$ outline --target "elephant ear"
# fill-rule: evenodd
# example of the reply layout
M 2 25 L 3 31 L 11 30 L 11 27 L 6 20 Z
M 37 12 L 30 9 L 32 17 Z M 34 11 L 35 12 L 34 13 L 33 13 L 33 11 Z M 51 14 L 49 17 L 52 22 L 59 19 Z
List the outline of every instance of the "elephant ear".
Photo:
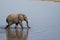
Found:
M 27 17 L 24 13 L 23 15 L 24 19 L 27 18 Z
M 24 19 L 23 15 L 19 14 L 18 17 L 19 20 L 23 20 Z

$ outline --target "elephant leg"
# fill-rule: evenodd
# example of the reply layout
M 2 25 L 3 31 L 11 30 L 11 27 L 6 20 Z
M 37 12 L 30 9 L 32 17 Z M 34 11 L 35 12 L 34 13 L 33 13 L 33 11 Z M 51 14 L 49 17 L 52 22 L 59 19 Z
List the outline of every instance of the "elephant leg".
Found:
M 6 29 L 10 26 L 8 25 L 4 28 Z
M 12 22 L 9 22 L 7 26 L 4 28 L 6 29 L 11 26 L 9 25 L 12 25 Z
M 23 29 L 22 21 L 20 20 L 19 19 L 19 23 L 22 29 Z
M 18 24 L 19 23 L 16 23 L 15 28 L 17 28 Z

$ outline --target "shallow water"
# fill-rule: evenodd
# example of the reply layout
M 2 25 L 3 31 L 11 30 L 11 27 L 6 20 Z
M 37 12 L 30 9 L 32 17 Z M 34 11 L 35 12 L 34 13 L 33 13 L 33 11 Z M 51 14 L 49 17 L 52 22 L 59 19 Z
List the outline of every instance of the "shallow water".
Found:
M 24 0 L 26 1 L 20 0 L 8 0 L 10 1 L 6 0 L 2 1 L 4 0 L 0 0 L 0 40 L 60 40 L 60 2 L 46 1 L 37 1 L 33 0 L 35 1 L 31 0 Z M 10 14 L 12 14 L 13 13 L 23 13 L 27 15 L 29 22 L 29 26 L 32 28 L 28 30 L 27 28 L 22 29 L 24 30 L 21 29 L 19 25 L 18 24 L 18 29 L 14 29 L 14 27 L 15 25 L 10 26 L 13 28 L 11 28 L 6 30 L 6 29 L 3 28 L 7 25 L 6 21 L 6 17 Z M 24 21 L 23 23 L 24 27 L 26 27 L 26 25 Z
M 6 29 L 3 28 L 0 28 L 0 40 L 60 40 L 60 26 L 33 26 L 35 27 L 31 27 L 31 29 L 24 28 L 24 29 L 19 28 L 15 29 L 13 28 L 15 27 Z
M 25 30 L 21 29 L 13 29 L 7 28 L 9 29 L 0 29 L 0 40 L 27 40 L 28 39 L 28 35 L 29 29 L 23 29 Z

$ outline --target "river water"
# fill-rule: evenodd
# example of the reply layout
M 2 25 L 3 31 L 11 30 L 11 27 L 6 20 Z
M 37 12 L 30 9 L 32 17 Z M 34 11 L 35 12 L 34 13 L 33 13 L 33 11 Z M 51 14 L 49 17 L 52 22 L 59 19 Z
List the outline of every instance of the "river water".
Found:
M 32 0 L 34 1 L 30 0 L 0 0 L 0 40 L 60 40 L 60 2 L 48 1 L 36 1 Z M 7 25 L 6 21 L 6 17 L 10 14 L 13 14 L 11 13 L 17 13 L 15 14 L 19 13 L 23 13 L 27 15 L 29 22 L 29 27 L 30 25 L 31 29 L 24 28 L 23 31 L 20 27 L 20 25 L 18 25 L 18 29 L 14 29 L 14 27 L 15 25 L 10 26 L 13 27 L 9 29 L 5 29 L 3 28 Z M 24 21 L 23 24 L 25 28 L 26 26 L 26 25 Z M 12 28 L 13 28 L 13 29 L 12 30 Z

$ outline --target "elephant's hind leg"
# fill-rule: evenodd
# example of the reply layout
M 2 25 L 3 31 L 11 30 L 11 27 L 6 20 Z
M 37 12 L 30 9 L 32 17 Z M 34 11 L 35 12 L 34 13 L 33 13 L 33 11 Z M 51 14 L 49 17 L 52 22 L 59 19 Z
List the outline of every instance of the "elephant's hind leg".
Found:
M 11 26 L 9 25 L 12 25 L 12 22 L 9 22 L 7 26 L 6 24 L 5 30 L 6 29 Z

